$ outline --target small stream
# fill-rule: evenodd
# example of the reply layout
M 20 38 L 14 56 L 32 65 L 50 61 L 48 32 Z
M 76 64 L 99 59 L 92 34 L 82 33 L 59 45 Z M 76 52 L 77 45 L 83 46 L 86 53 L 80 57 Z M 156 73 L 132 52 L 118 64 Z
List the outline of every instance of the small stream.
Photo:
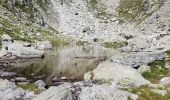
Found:
M 83 77 L 84 73 L 85 73 L 92 70 L 96 68 L 98 64 L 104 61 L 108 58 L 115 54 L 117 54 L 117 51 L 113 49 L 106 48 L 98 44 L 91 44 L 87 46 L 78 46 L 74 45 L 64 46 L 51 50 L 47 50 L 45 54 L 45 58 L 43 59 L 37 59 L 29 61 L 25 61 L 27 62 L 17 64 L 13 67 L 9 67 L 5 69 L 5 71 L 12 72 L 16 72 L 17 74 L 17 76 L 24 77 L 25 77 L 33 82 L 40 79 L 42 80 L 49 85 L 52 85 L 52 80 L 55 78 L 67 77 L 69 82 L 73 82 L 83 80 Z M 13 78 L 15 77 L 11 77 L 9 78 Z

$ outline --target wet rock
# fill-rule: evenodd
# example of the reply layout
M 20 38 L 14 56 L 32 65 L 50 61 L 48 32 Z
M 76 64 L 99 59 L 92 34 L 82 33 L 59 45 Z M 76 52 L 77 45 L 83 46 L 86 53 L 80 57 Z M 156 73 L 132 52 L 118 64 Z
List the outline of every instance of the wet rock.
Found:
M 68 80 L 68 77 L 62 77 L 59 79 L 64 80 Z
M 0 77 L 13 77 L 18 75 L 14 72 L 3 72 L 1 73 L 0 71 Z
M 61 82 L 61 79 L 57 77 L 56 76 L 53 80 L 52 78 L 52 82 Z
M 160 84 L 165 86 L 170 84 L 170 77 L 165 77 L 161 79 L 159 83 Z
M 42 76 L 33 77 L 38 80 L 41 79 L 45 78 L 45 75 L 40 75 Z
M 65 81 L 69 81 L 69 78 L 67 77 L 62 77 L 60 78 L 62 82 Z
M 107 86 L 94 85 L 93 87 L 87 87 L 83 88 L 83 89 L 80 95 L 79 96 L 79 100 L 128 100 L 128 98 L 131 98 L 133 100 L 137 100 L 138 98 L 138 96 L 125 91 L 114 88 Z
M 68 82 L 55 82 L 54 81 L 53 86 L 58 86 L 66 83 Z
M 139 86 L 143 85 L 150 84 L 150 82 L 142 77 L 140 73 L 138 73 L 136 69 L 134 69 L 130 66 L 121 65 L 121 64 L 112 63 L 108 61 L 101 63 L 97 68 L 92 71 L 92 73 L 88 73 L 93 75 L 92 80 L 98 80 L 110 83 L 114 82 L 117 85 L 121 87 L 130 87 Z
M 39 80 L 35 82 L 34 85 L 38 87 L 40 89 L 45 89 L 46 85 L 42 80 Z
M 138 68 L 138 72 L 142 74 L 142 73 L 147 72 L 151 72 L 151 70 L 149 66 L 143 65 Z
M 27 78 L 21 77 L 16 77 L 15 80 L 17 82 L 28 82 Z

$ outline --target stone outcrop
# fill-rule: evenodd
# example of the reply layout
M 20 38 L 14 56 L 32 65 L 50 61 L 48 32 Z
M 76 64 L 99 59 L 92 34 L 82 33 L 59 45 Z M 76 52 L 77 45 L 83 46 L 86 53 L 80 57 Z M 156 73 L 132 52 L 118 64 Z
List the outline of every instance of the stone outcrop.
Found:
M 0 79 L 0 99 L 3 100 L 9 100 L 24 99 L 25 100 L 30 99 L 35 96 L 33 92 L 26 91 L 21 88 L 17 88 L 17 87 L 14 83 L 7 81 L 9 80 L 4 80 Z
M 159 83 L 160 84 L 166 86 L 166 85 L 170 85 L 170 77 L 165 77 L 161 79 Z
M 118 89 L 110 86 L 100 85 L 96 85 L 92 83 L 86 82 L 77 82 L 79 83 L 68 84 L 64 84 L 57 87 L 51 87 L 46 91 L 45 91 L 37 96 L 38 97 L 33 98 L 33 100 L 118 100 L 116 99 L 123 100 L 128 100 L 126 99 L 131 98 L 133 100 L 137 100 L 138 98 L 138 96 L 134 94 Z
M 145 79 L 141 76 L 142 75 L 138 73 L 136 69 L 134 69 L 130 66 L 127 66 L 119 64 L 108 62 L 106 60 L 106 62 L 99 64 L 99 66 L 90 73 L 85 74 L 85 77 L 86 79 L 89 78 L 88 80 L 98 80 L 106 82 L 110 83 L 109 82 L 122 87 L 132 87 L 144 85 L 149 84 L 151 83 Z
M 121 63 L 124 65 L 132 66 L 133 67 L 137 67 L 141 66 L 145 64 L 147 65 L 147 64 L 156 60 L 163 60 L 165 57 L 165 53 L 161 51 L 155 51 L 157 52 L 154 51 L 152 52 L 144 52 L 130 53 L 124 53 L 121 59 Z

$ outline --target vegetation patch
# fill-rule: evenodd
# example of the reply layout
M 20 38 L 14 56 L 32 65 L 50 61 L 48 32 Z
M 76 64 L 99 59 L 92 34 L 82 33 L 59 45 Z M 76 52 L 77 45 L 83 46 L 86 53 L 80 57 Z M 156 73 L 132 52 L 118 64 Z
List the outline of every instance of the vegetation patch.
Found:
M 58 47 L 62 45 L 69 45 L 71 43 L 63 39 L 59 38 L 54 38 L 56 39 L 52 39 L 51 42 L 53 47 Z
M 107 48 L 118 48 L 128 45 L 128 43 L 124 41 L 125 42 L 104 42 L 104 46 Z
M 75 45 L 81 46 L 83 46 L 90 43 L 86 41 L 79 41 L 75 43 L 77 44 Z
M 12 24 L 13 23 L 4 18 L 0 16 L 0 25 L 3 25 L 1 26 L 0 27 L 0 35 L 4 34 L 8 34 L 9 35 L 15 39 L 18 40 L 18 39 L 21 40 L 26 41 L 30 41 L 30 40 L 27 35 L 26 33 L 20 31 L 22 30 L 16 25 Z
M 20 87 L 25 90 L 32 91 L 36 94 L 38 94 L 42 92 L 44 90 L 37 89 L 39 88 L 32 83 L 27 83 L 29 84 L 19 84 L 16 86 Z
M 150 16 L 159 9 L 160 9 L 161 6 L 162 8 L 163 3 L 164 5 L 165 0 L 159 1 L 161 0 L 155 1 L 157 0 L 154 0 L 152 5 L 150 4 L 149 6 L 149 1 L 144 3 L 144 0 L 120 0 L 119 6 L 117 7 L 118 17 L 119 23 L 121 24 L 125 22 L 135 22 L 139 24 L 148 17 Z M 150 8 L 154 8 L 155 9 L 150 9 Z M 150 7 L 151 6 L 153 7 Z
M 170 96 L 170 95 L 169 91 L 165 96 L 163 96 L 152 91 L 150 89 L 148 86 L 143 86 L 136 88 L 131 88 L 126 90 L 132 93 L 137 94 L 139 96 L 138 100 L 169 100 Z
M 46 12 L 47 12 L 48 8 L 48 4 L 49 4 L 48 0 L 35 0 L 35 1 L 39 6 L 40 7 Z
M 170 56 L 170 50 L 165 52 L 166 54 L 166 58 L 168 58 L 169 60 Z
M 155 61 L 149 64 L 149 65 L 151 69 L 151 72 L 144 72 L 142 75 L 142 76 L 153 83 L 158 83 L 161 78 L 168 76 L 170 76 L 170 72 L 168 71 L 169 70 L 164 67 L 165 63 L 164 61 Z
M 100 1 L 98 0 L 90 0 L 89 3 L 90 7 L 89 8 L 93 11 L 95 11 L 96 15 L 97 18 L 101 18 L 102 19 L 104 17 L 110 17 L 111 15 L 112 14 L 108 14 L 106 11 L 106 7 L 105 9 L 104 5 L 100 4 Z

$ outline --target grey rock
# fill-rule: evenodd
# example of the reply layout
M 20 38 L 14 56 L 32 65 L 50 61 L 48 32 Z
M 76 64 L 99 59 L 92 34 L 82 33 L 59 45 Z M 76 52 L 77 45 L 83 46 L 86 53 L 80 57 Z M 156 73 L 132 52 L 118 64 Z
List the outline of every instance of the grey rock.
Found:
M 138 96 L 125 91 L 110 87 L 110 86 L 95 85 L 92 87 L 87 87 L 83 88 L 83 89 L 80 95 L 79 96 L 79 100 L 128 100 L 126 99 L 131 98 L 133 100 L 137 100 L 138 98 Z
M 0 71 L 0 76 L 3 77 L 13 77 L 17 75 L 15 72 L 3 72 L 1 73 Z
M 4 80 L 0 79 L 0 100 L 16 100 L 21 99 L 26 100 L 30 99 L 36 95 L 32 92 L 23 90 L 22 88 L 17 88 L 17 87 L 14 83 L 7 81 L 9 80 Z
M 57 87 L 51 87 L 47 90 L 43 92 L 31 100 L 73 100 L 73 97 L 71 91 L 69 90 L 70 86 L 71 85 L 65 86 L 67 85 L 61 85 Z
M 168 93 L 167 92 L 166 90 L 154 89 L 150 89 L 150 90 L 163 96 L 164 96 Z
M 165 77 L 161 79 L 159 83 L 160 84 L 165 86 L 170 84 L 170 77 Z
M 38 87 L 40 89 L 45 89 L 46 84 L 41 80 L 39 80 L 35 82 L 34 85 Z
M 165 89 L 165 86 L 164 86 L 160 84 L 149 84 L 148 87 L 152 89 Z
M 86 73 L 84 77 L 85 77 L 87 81 L 89 77 L 90 79 L 88 80 L 99 80 L 110 83 L 114 82 L 117 85 L 121 87 L 130 87 L 139 86 L 143 85 L 150 84 L 150 82 L 142 77 L 140 73 L 139 74 L 135 68 L 134 70 L 131 66 L 127 66 L 115 63 L 111 63 L 107 61 L 102 63 L 98 65 L 98 67 L 91 72 L 90 73 Z
M 128 65 L 129 66 L 136 67 L 144 65 L 148 65 L 147 64 L 156 60 L 163 60 L 165 58 L 165 54 L 166 53 L 162 52 L 156 51 L 158 52 L 145 52 L 131 53 L 128 54 L 126 53 L 123 54 L 121 62 L 123 65 Z
M 28 81 L 27 78 L 21 77 L 17 77 L 15 78 L 16 82 L 27 82 Z
M 142 74 L 142 73 L 147 72 L 151 72 L 151 70 L 149 66 L 143 65 L 138 68 L 138 72 Z

